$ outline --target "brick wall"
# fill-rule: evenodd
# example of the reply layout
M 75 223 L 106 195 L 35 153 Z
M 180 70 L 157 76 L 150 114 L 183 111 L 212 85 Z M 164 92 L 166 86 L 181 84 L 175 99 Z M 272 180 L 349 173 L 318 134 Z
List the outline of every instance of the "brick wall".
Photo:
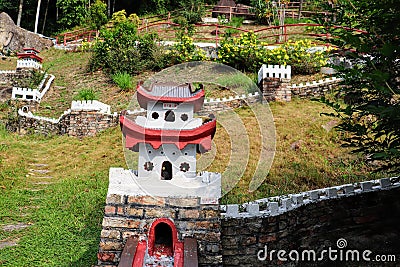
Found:
M 275 78 L 269 77 L 261 80 L 260 84 L 260 88 L 264 97 L 267 101 L 283 101 L 287 102 L 291 101 L 291 91 L 288 87 L 290 79 Z
M 129 236 L 146 237 L 151 226 L 154 221 L 159 218 L 170 218 L 174 223 L 178 233 L 178 238 L 181 242 L 184 237 L 193 237 L 197 239 L 199 260 L 199 266 L 221 266 L 222 256 L 220 237 L 221 233 L 219 205 L 206 205 L 200 204 L 200 198 L 150 197 L 152 196 L 136 196 L 116 195 L 107 195 L 105 210 L 105 214 L 102 225 L 101 237 L 98 256 L 98 266 L 117 266 L 125 243 Z
M 99 132 L 108 128 L 118 125 L 118 116 L 110 114 L 101 113 L 94 111 L 73 111 L 65 117 L 65 120 L 61 120 L 59 124 L 60 124 L 61 133 L 66 133 L 70 136 L 80 137 L 89 136 L 94 136 Z

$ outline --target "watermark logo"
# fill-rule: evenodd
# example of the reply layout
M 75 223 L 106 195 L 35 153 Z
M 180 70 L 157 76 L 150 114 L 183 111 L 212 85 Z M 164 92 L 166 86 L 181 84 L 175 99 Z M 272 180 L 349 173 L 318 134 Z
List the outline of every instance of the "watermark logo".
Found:
M 272 261 L 276 260 L 284 262 L 288 261 L 299 262 L 312 262 L 333 261 L 356 262 L 396 262 L 396 255 L 390 255 L 374 254 L 371 250 L 367 250 L 347 249 L 347 240 L 343 238 L 339 238 L 336 243 L 336 247 L 329 247 L 321 251 L 317 251 L 312 249 L 296 250 L 269 250 L 266 244 L 257 254 L 258 261 Z

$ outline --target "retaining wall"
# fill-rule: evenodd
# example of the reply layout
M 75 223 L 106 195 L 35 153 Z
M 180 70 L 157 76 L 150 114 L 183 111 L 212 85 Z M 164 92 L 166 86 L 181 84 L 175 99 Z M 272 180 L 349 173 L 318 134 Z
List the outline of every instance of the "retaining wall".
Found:
M 50 75 L 46 74 L 36 89 L 26 88 L 17 87 L 13 87 L 12 92 L 12 99 L 16 99 L 26 101 L 34 101 L 39 103 L 50 87 L 53 80 L 54 80 L 55 76 L 50 74 Z
M 7 71 L 4 70 L 0 71 L 0 83 L 1 85 L 10 86 L 17 86 L 20 80 L 29 78 L 31 75 L 32 74 L 28 71 L 22 70 L 14 71 L 16 70 L 9 70 Z
M 338 78 L 334 77 L 323 80 L 308 82 L 304 84 L 301 83 L 297 85 L 295 84 L 289 85 L 291 77 L 291 66 L 269 65 L 263 64 L 258 73 L 258 81 L 259 87 L 263 94 L 263 97 L 268 101 L 279 101 L 286 102 L 291 101 L 292 96 L 297 96 L 301 98 L 315 97 L 319 97 L 330 91 L 337 87 L 342 80 Z
M 377 255 L 393 255 L 400 261 L 400 240 L 398 234 L 398 228 L 400 221 L 400 188 L 399 177 L 355 184 L 351 184 L 306 192 L 295 195 L 264 199 L 242 205 L 230 205 L 222 207 L 225 212 L 221 221 L 222 229 L 221 239 L 223 250 L 223 266 L 264 266 L 268 265 L 293 266 L 327 266 L 340 263 L 340 266 L 382 266 L 382 263 L 363 261 L 361 257 L 364 250 L 372 251 L 368 258 L 373 258 Z M 290 251 L 297 250 L 301 256 L 303 251 L 312 250 L 316 252 L 316 257 L 322 261 L 302 261 L 298 262 L 279 260 L 277 256 L 277 250 L 286 250 L 286 260 Z M 320 253 L 330 248 L 336 250 L 338 257 L 341 250 L 346 256 L 347 250 L 359 250 L 361 261 L 343 261 L 329 262 L 328 256 Z M 343 247 L 338 247 L 339 241 L 348 243 Z M 275 250 L 271 257 L 271 250 Z M 245 212 L 240 211 L 245 208 Z

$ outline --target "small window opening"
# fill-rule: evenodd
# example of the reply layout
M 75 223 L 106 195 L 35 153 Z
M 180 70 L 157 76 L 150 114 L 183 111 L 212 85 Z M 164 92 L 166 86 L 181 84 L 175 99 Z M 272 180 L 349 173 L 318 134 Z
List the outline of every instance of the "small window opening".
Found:
M 184 114 L 181 115 L 181 120 L 183 121 L 187 121 L 188 119 L 188 115 L 184 113 Z
M 175 114 L 172 110 L 168 110 L 165 114 L 165 121 L 172 122 L 176 121 L 175 120 Z

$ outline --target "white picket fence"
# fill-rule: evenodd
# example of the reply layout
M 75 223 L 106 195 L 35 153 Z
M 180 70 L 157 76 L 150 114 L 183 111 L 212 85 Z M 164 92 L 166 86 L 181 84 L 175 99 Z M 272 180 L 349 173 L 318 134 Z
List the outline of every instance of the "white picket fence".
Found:
M 284 66 L 282 65 L 269 65 L 263 64 L 258 73 L 258 83 L 259 83 L 265 78 L 274 78 L 291 79 L 291 66 L 289 65 Z

